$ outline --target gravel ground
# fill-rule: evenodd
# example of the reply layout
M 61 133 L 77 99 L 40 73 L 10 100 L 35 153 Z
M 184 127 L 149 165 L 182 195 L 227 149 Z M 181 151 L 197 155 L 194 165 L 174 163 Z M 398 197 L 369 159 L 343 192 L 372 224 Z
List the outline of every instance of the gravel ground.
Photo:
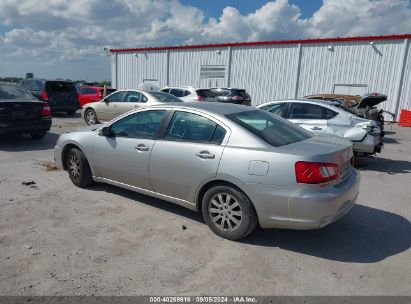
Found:
M 411 202 L 411 129 L 388 125 L 385 149 L 376 157 L 358 160 L 362 181 L 358 204 L 340 221 L 323 229 L 312 231 L 258 230 L 241 242 L 231 242 L 215 236 L 203 222 L 201 215 L 166 202 L 107 185 L 97 184 L 87 189 L 76 188 L 70 181 L 66 172 L 56 169 L 53 164 L 53 148 L 59 134 L 84 126 L 78 114 L 76 118 L 54 117 L 52 130 L 43 140 L 37 141 L 22 137 L 0 139 L 0 295 L 268 295 L 411 295 Z

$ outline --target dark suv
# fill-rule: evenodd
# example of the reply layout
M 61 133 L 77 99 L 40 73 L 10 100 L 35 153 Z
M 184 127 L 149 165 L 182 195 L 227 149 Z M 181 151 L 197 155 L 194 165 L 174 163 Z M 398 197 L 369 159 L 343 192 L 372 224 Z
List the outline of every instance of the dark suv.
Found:
M 52 112 L 67 112 L 68 115 L 73 116 L 80 107 L 78 98 L 78 94 L 74 84 L 70 81 L 58 80 L 30 79 L 24 79 L 21 84 L 24 88 L 32 93 L 36 97 L 40 100 L 48 103 L 50 107 Z
M 244 105 L 251 106 L 251 98 L 249 94 L 247 93 L 245 89 L 227 88 L 211 88 L 212 93 L 216 96 L 218 102 L 232 103 L 236 104 L 240 104 Z

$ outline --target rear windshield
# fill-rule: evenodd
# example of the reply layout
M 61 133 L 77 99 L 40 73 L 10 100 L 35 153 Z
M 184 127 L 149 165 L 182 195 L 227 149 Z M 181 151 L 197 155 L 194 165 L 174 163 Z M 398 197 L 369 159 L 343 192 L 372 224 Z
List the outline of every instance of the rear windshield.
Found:
M 254 110 L 243 112 L 230 114 L 225 116 L 237 123 L 250 131 L 273 146 L 277 147 L 290 144 L 310 138 L 312 134 L 282 118 L 261 110 Z
M 212 90 L 206 89 L 202 89 L 200 90 L 196 90 L 197 95 L 203 97 L 214 97 L 214 94 L 210 91 Z
M 19 86 L 6 84 L 0 84 L 0 100 L 9 100 L 16 99 L 31 100 L 35 99 L 32 94 L 28 92 L 23 88 Z
M 150 92 L 152 96 L 153 95 L 156 98 L 161 102 L 182 102 L 182 100 L 178 98 L 173 95 L 163 92 Z
M 64 92 L 76 92 L 76 89 L 73 83 L 67 82 L 47 82 L 46 84 L 46 88 L 48 92 L 57 92 L 55 93 Z

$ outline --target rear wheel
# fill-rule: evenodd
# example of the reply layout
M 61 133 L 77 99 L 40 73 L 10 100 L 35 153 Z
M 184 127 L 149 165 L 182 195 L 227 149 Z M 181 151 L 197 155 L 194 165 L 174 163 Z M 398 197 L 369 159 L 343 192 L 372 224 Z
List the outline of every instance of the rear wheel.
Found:
M 30 134 L 33 140 L 34 139 L 41 139 L 45 137 L 46 133 L 45 131 L 40 131 L 42 132 L 31 132 Z
M 87 109 L 85 112 L 84 116 L 85 122 L 86 120 L 87 125 L 94 125 L 98 123 L 98 120 L 95 111 L 92 109 Z
M 202 212 L 205 221 L 212 231 L 219 236 L 231 240 L 238 240 L 244 238 L 254 230 L 258 222 L 257 214 L 249 198 L 242 192 L 232 187 L 225 185 L 219 185 L 211 188 L 204 195 L 202 203 Z
M 67 115 L 70 116 L 74 116 L 76 112 L 75 110 L 70 110 L 72 111 L 67 111 Z
M 83 152 L 77 148 L 73 148 L 68 152 L 67 163 L 67 169 L 71 180 L 76 186 L 81 187 L 85 187 L 89 185 L 93 182 L 92 178 L 92 174 L 87 160 Z

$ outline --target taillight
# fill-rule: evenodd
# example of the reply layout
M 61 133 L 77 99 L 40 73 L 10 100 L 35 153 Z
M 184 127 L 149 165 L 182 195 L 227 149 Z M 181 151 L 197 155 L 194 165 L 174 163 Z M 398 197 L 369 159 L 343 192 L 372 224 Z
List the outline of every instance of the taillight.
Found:
M 43 101 L 42 106 L 41 116 L 51 116 L 51 110 L 48 104 L 44 102 Z
M 41 95 L 41 99 L 45 101 L 48 101 L 49 97 L 47 92 L 46 91 L 42 91 Z
M 337 179 L 339 175 L 339 170 L 338 165 L 330 163 L 324 163 L 310 162 L 300 161 L 295 164 L 296 179 L 298 183 L 315 184 L 327 182 Z
M 198 95 L 197 98 L 198 101 L 205 101 L 205 97 Z
M 235 96 L 231 98 L 234 100 L 239 101 L 245 99 L 241 96 Z

